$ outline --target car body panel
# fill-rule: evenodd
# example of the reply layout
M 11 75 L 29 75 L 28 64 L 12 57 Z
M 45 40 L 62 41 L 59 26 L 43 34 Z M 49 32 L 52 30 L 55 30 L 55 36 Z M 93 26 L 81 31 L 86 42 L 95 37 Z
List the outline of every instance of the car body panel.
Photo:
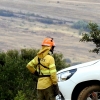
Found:
M 71 100 L 68 98 L 71 98 L 72 93 L 74 86 L 75 88 L 75 83 L 70 80 L 66 80 L 68 81 L 60 82 L 58 84 L 60 91 L 64 97 L 65 99 L 66 100 Z M 67 92 L 65 91 L 68 90 Z M 66 85 L 67 83 L 67 87 Z
M 88 81 L 91 80 L 99 80 L 100 82 L 100 59 L 98 60 L 92 61 L 81 64 L 80 64 L 66 68 L 61 70 L 57 72 L 57 74 L 61 74 L 60 73 L 74 69 L 77 69 L 77 71 L 68 79 L 64 81 L 58 82 L 59 88 L 61 92 L 65 99 L 66 100 L 71 100 L 72 93 L 76 85 L 82 82 Z

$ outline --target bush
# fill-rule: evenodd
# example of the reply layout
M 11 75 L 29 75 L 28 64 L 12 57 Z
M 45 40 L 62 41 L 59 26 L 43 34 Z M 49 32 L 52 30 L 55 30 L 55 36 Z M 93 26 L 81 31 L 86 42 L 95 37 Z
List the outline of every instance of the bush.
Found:
M 64 57 L 63 56 L 60 52 L 59 54 L 57 53 L 53 54 L 54 57 L 57 70 L 58 71 L 62 69 L 70 66 L 69 64 L 66 64 L 66 60 L 62 58 Z
M 88 31 L 89 30 L 87 26 L 88 26 L 88 22 L 81 20 L 76 22 L 72 25 L 72 29 L 73 28 L 81 30 Z
M 27 99 L 26 98 L 25 93 L 22 92 L 24 91 L 18 91 L 18 93 L 14 99 L 15 100 L 29 100 Z
M 14 17 L 14 16 L 13 12 L 8 11 L 4 10 L 0 10 L 0 16 L 10 17 Z
M 49 18 L 45 18 L 47 19 L 38 19 L 38 21 L 40 21 L 42 23 L 49 24 L 53 24 L 53 20 Z

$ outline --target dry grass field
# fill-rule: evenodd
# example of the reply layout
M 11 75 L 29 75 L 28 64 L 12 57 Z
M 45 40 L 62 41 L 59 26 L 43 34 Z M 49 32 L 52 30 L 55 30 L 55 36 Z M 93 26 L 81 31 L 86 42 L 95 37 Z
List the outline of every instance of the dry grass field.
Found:
M 84 20 L 88 22 L 94 22 L 98 24 L 100 24 L 100 0 L 53 0 L 0 0 L 0 10 L 3 10 L 12 12 L 17 16 L 6 17 L 8 16 L 0 16 L 0 50 L 6 51 L 12 49 L 32 48 L 40 49 L 41 41 L 47 36 L 49 36 L 54 37 L 56 44 L 55 52 L 59 52 L 63 54 L 65 59 L 70 59 L 72 63 L 79 62 L 85 62 L 93 60 L 100 58 L 99 55 L 91 53 L 89 53 L 89 50 L 94 48 L 96 46 L 91 43 L 85 43 L 79 42 L 81 36 L 78 35 L 79 31 L 79 30 L 72 29 L 70 26 L 75 22 L 80 20 Z M 61 21 L 66 23 L 63 24 L 45 24 L 38 21 L 36 21 L 42 18 L 48 18 L 52 19 L 56 21 Z M 32 15 L 32 14 L 36 16 L 32 17 L 34 16 L 24 16 L 26 15 L 30 15 L 28 14 Z

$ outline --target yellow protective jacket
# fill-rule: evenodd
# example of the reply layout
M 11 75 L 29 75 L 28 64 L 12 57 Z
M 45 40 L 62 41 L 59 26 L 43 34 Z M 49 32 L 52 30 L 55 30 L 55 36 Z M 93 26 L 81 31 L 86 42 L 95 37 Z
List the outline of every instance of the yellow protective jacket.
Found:
M 42 46 L 42 49 L 38 52 L 37 56 L 28 63 L 26 67 L 28 68 L 31 73 L 33 73 L 37 70 L 39 73 L 39 66 L 40 66 L 40 75 L 43 75 L 41 74 L 46 75 L 51 75 L 48 77 L 42 77 L 38 78 L 37 89 L 45 89 L 54 84 L 57 84 L 57 80 L 58 82 L 57 78 L 56 71 L 57 73 L 54 59 L 52 56 L 48 54 L 50 50 L 50 47 L 44 46 Z M 41 65 L 39 65 L 38 65 L 38 56 L 40 59 L 40 63 L 43 64 Z M 44 65 L 45 66 L 49 68 L 48 69 L 43 67 L 43 66 L 42 65 Z

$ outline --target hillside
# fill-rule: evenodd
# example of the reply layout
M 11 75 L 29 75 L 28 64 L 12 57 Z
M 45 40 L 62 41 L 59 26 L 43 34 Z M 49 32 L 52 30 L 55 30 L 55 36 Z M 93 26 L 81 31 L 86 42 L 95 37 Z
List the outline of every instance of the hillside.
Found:
M 64 56 L 65 59 L 70 59 L 72 63 L 79 62 L 85 62 L 93 60 L 98 59 L 100 55 L 90 53 L 87 51 L 91 49 L 95 46 L 94 45 L 90 43 L 85 43 L 79 42 L 80 37 L 82 37 L 78 35 L 79 31 L 71 28 L 70 26 L 75 22 L 80 20 L 84 20 L 88 22 L 92 21 L 93 22 L 100 24 L 100 17 L 99 19 L 100 13 L 99 14 L 100 8 L 100 0 L 90 0 L 39 0 L 41 1 L 35 0 L 0 0 L 0 9 L 1 13 L 4 12 L 0 16 L 0 50 L 6 51 L 10 49 L 32 48 L 36 48 L 39 49 L 42 41 L 44 37 L 49 36 L 50 36 L 54 37 L 56 44 L 55 52 L 61 52 Z M 44 19 L 49 19 L 50 22 L 55 22 L 50 24 L 43 23 Z M 9 16 L 5 15 L 9 13 Z

